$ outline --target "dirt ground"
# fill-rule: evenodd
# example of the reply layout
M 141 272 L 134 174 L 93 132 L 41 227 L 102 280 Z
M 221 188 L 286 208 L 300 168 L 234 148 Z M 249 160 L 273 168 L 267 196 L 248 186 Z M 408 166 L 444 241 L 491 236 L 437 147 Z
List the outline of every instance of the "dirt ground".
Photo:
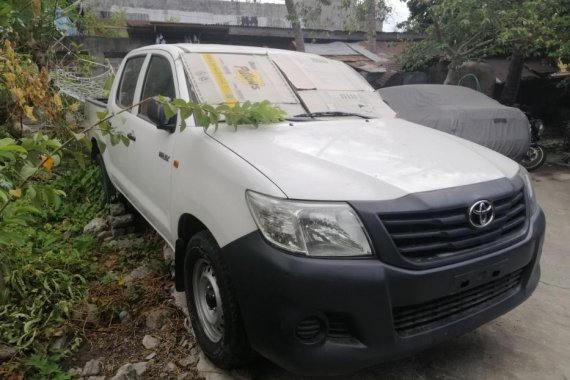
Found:
M 542 276 L 540 284 L 531 298 L 516 309 L 470 333 L 433 348 L 413 357 L 362 371 L 339 379 L 361 380 L 376 379 L 436 379 L 440 380 L 455 379 L 538 379 L 545 380 L 556 379 L 565 380 L 570 379 L 570 170 L 546 168 L 532 174 L 538 200 L 547 216 L 547 231 L 542 258 Z M 300 378 L 265 361 L 257 365 L 255 379 L 288 380 Z

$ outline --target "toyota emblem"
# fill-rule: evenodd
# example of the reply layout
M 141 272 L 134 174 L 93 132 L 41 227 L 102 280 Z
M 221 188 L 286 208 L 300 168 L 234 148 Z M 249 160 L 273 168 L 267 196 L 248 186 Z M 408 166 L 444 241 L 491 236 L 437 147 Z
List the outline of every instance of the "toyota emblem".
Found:
M 487 226 L 494 220 L 495 212 L 494 207 L 490 201 L 485 200 L 481 200 L 472 205 L 468 212 L 469 221 L 472 226 L 476 228 L 483 228 Z

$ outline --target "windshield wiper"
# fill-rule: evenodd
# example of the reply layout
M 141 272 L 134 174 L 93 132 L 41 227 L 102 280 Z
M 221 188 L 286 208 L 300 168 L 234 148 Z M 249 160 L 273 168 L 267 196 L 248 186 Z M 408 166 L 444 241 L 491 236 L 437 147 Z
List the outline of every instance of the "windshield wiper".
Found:
M 341 117 L 350 116 L 359 117 L 365 119 L 372 119 L 372 117 L 361 114 L 349 112 L 333 111 L 328 111 L 324 112 L 314 112 L 301 114 L 293 116 L 294 118 L 301 117 L 308 117 L 312 118 L 323 117 Z

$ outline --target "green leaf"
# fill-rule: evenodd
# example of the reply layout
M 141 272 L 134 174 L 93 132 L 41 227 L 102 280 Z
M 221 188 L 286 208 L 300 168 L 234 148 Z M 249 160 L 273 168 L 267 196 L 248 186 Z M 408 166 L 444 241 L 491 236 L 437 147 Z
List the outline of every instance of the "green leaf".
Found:
M 109 112 L 106 110 L 102 111 L 95 112 L 99 120 L 101 121 L 108 117 L 109 116 Z
M 20 176 L 23 178 L 27 178 L 35 174 L 37 170 L 37 167 L 30 165 L 32 164 L 26 163 L 20 170 Z
M 193 112 L 191 109 L 187 108 L 180 108 L 180 114 L 181 118 L 183 121 L 187 119 L 192 116 Z
M 166 117 L 169 119 L 173 117 L 177 114 L 177 108 L 170 103 L 166 102 L 165 104 L 164 102 L 164 109 Z
M 121 134 L 120 136 L 121 142 L 122 142 L 124 146 L 129 147 L 130 145 L 130 139 L 126 136 Z

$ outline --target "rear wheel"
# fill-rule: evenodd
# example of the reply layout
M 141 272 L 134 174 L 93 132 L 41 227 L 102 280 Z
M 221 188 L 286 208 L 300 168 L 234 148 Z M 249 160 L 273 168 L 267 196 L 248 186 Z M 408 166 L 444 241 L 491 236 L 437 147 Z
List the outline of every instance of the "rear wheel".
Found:
M 528 151 L 524 158 L 522 159 L 521 164 L 525 168 L 530 171 L 534 170 L 540 167 L 545 163 L 546 159 L 546 153 L 543 147 L 539 145 L 531 146 Z
M 118 192 L 113 184 L 110 179 L 108 175 L 102 155 L 98 152 L 94 160 L 96 164 L 100 169 L 100 173 L 101 183 L 103 191 L 103 202 L 106 204 L 110 203 L 114 201 L 118 198 Z
M 211 234 L 207 231 L 202 231 L 193 236 L 190 240 L 187 247 L 184 265 L 184 277 L 186 298 L 191 321 L 195 336 L 206 356 L 217 366 L 224 369 L 236 368 L 249 362 L 253 357 L 242 322 L 236 297 L 229 272 L 221 257 L 220 248 Z

